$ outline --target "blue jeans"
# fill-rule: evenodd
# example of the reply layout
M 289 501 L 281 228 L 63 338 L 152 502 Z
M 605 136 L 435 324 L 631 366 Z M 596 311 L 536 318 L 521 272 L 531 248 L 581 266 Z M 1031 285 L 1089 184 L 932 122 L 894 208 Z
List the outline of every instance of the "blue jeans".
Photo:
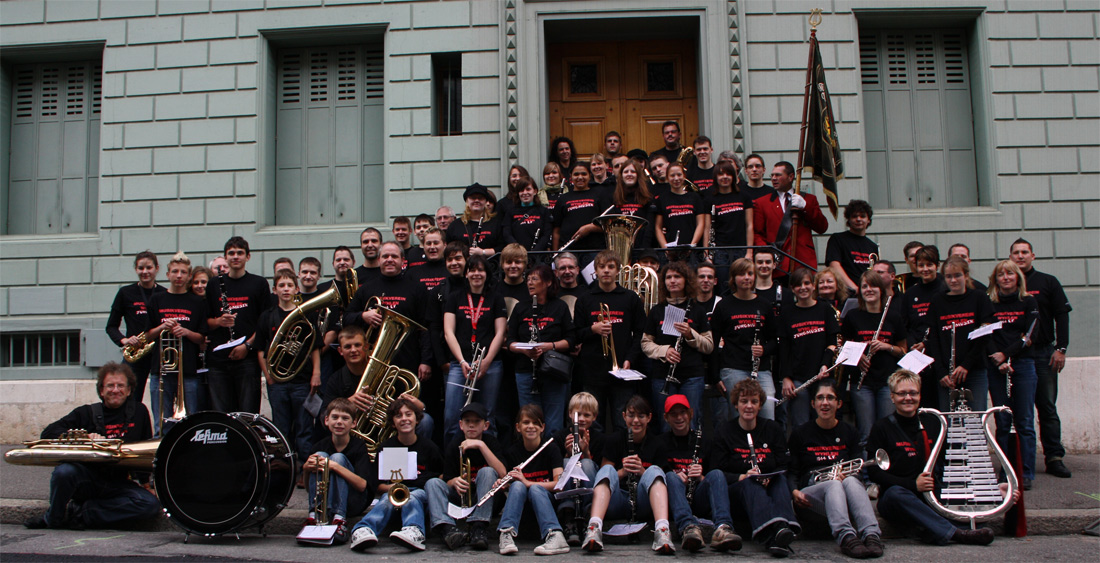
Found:
M 881 535 L 881 530 L 862 481 L 855 475 L 846 478 L 842 481 L 831 480 L 815 484 L 801 490 L 811 503 L 810 508 L 813 512 L 827 517 L 833 535 L 839 546 L 846 535 L 855 534 L 861 541 L 869 535 Z
M 997 428 L 996 437 L 1001 449 L 1007 453 L 1009 451 L 1010 429 L 1014 420 L 1020 447 L 1020 454 L 1024 477 L 1032 481 L 1035 477 L 1036 455 L 1037 448 L 1034 421 L 1034 409 L 1036 389 L 1038 378 L 1033 359 L 1014 359 L 1011 364 L 1014 371 L 1011 377 L 1012 387 L 1010 400 L 1007 389 L 1007 377 L 991 365 L 986 368 L 990 376 L 990 394 L 994 406 L 1008 405 L 1012 410 L 1012 414 L 1000 413 L 996 414 Z
M 563 428 L 566 407 L 570 389 L 570 383 L 563 382 L 547 376 L 537 377 L 538 393 L 533 393 L 532 373 L 516 371 L 516 382 L 520 405 L 533 404 L 539 405 L 543 410 L 546 426 L 544 436 L 549 436 Z
M 340 516 L 346 519 L 351 516 L 360 514 L 366 507 L 370 499 L 366 491 L 361 492 L 350 487 L 346 480 L 334 471 L 330 471 L 330 477 L 328 493 L 329 517 Z M 316 501 L 317 483 L 321 476 L 321 472 L 309 473 L 308 488 L 310 502 L 309 507 L 310 512 L 316 509 Z M 327 458 L 332 462 L 355 472 L 354 464 L 342 453 L 334 453 L 330 455 L 325 452 L 316 452 L 319 456 Z
M 429 513 L 433 529 L 443 524 L 455 525 L 455 520 L 447 513 L 448 503 L 460 504 L 461 500 L 457 492 L 440 478 L 433 478 L 427 482 L 425 488 L 428 498 Z M 483 467 L 476 473 L 474 487 L 476 492 L 473 499 L 475 503 L 491 489 L 498 477 L 497 472 L 490 467 Z M 492 516 L 493 502 L 488 500 L 483 506 L 475 508 L 474 512 L 466 519 L 470 522 L 488 522 Z
M 985 368 L 982 367 L 968 372 L 966 379 L 962 384 L 955 388 L 960 389 L 965 388 L 970 390 L 974 400 L 969 404 L 971 411 L 984 411 L 988 409 L 989 384 Z M 951 409 L 950 400 L 950 394 L 951 390 L 938 384 L 939 396 L 939 402 L 941 409 L 945 411 Z
M 444 388 L 445 399 L 444 416 L 444 444 L 449 443 L 459 432 L 460 411 L 465 401 L 465 390 L 460 386 L 465 384 L 465 378 L 462 373 L 461 364 L 456 361 L 451 361 Z M 474 384 L 477 389 L 473 397 L 473 402 L 477 402 L 485 406 L 489 414 L 487 420 L 492 421 L 496 405 L 501 382 L 502 370 L 502 364 L 501 360 L 495 360 L 489 366 L 484 376 Z
M 527 503 L 529 500 L 540 529 L 540 537 L 545 538 L 550 531 L 562 529 L 554 509 L 554 501 L 551 492 L 544 487 L 534 484 L 529 487 L 521 482 L 515 481 L 509 486 L 505 505 L 501 515 L 498 531 L 510 529 L 518 531 L 521 518 Z
M 663 414 L 665 402 L 670 395 L 681 394 L 686 396 L 693 411 L 692 427 L 700 428 L 702 423 L 703 407 L 702 403 L 705 384 L 704 377 L 700 375 L 691 377 L 681 372 L 678 378 L 682 383 L 670 383 L 668 387 L 668 394 L 662 393 L 666 379 L 650 378 L 652 405 L 654 412 Z M 661 432 L 666 433 L 670 431 L 670 425 L 661 417 Z
M 311 441 L 313 421 L 312 416 L 304 408 L 304 403 L 310 395 L 310 386 L 306 383 L 288 382 L 268 385 L 268 396 L 272 411 L 273 423 L 285 437 L 292 443 L 300 461 L 304 461 L 311 451 L 312 445 Z
M 64 524 L 67 504 L 71 500 L 82 503 L 82 523 L 89 528 L 108 527 L 128 520 L 155 519 L 160 512 L 160 503 L 154 495 L 131 480 L 119 476 L 118 470 L 114 468 L 104 470 L 81 463 L 61 463 L 52 472 L 50 482 L 49 507 L 45 516 L 47 523 L 57 526 Z
M 740 508 L 743 513 L 747 515 L 751 527 L 754 540 L 764 542 L 770 539 L 764 532 L 771 526 L 778 523 L 790 528 L 797 533 L 801 529 L 794 515 L 790 492 L 785 476 L 781 474 L 771 478 L 767 488 L 755 479 L 746 478 L 728 486 L 730 497 L 730 506 Z
M 787 428 L 793 430 L 817 416 L 812 407 L 811 387 L 797 394 L 794 398 L 789 400 L 780 407 L 781 410 L 786 409 L 787 424 Z M 792 381 L 796 388 L 806 381 L 796 381 Z
M 865 444 L 874 422 L 895 412 L 891 396 L 890 388 L 886 385 L 876 390 L 865 384 L 862 388 L 852 390 L 852 398 L 860 440 L 861 447 Z
M 617 472 L 613 465 L 603 465 L 597 473 L 593 488 L 605 481 L 610 489 L 610 499 L 604 520 L 624 519 L 630 517 L 630 501 L 627 490 L 621 487 Z M 649 496 L 649 491 L 654 482 L 658 480 L 664 481 L 664 474 L 658 466 L 652 465 L 646 469 L 639 479 L 636 496 L 636 515 L 639 519 L 651 517 L 652 511 Z
M 1058 374 L 1053 371 L 1049 364 L 1053 351 L 1053 345 L 1049 345 L 1043 348 L 1039 348 L 1034 351 L 1034 362 L 1037 379 L 1035 395 L 1035 406 L 1038 418 L 1038 434 L 1044 450 L 1044 458 L 1046 463 L 1062 459 L 1066 453 L 1061 441 L 1061 426 L 1056 404 L 1058 393 Z
M 364 517 L 353 527 L 352 532 L 367 526 L 377 536 L 386 526 L 393 517 L 394 512 L 398 510 L 390 501 L 388 493 L 381 497 Z M 428 495 L 422 488 L 410 488 L 410 499 L 400 510 L 402 527 L 416 526 L 421 532 L 425 532 L 425 512 L 424 507 L 428 501 Z
M 681 533 L 687 526 L 700 524 L 696 515 L 710 516 L 716 526 L 726 524 L 732 527 L 732 519 L 730 511 L 728 489 L 725 474 L 719 469 L 714 469 L 705 475 L 703 480 L 696 485 L 690 507 L 686 497 L 686 485 L 675 472 L 668 472 L 664 475 L 667 488 L 669 507 L 672 518 Z
M 775 420 L 775 401 L 771 400 L 776 396 L 773 379 L 770 371 L 761 369 L 758 373 L 758 381 L 765 392 L 768 398 L 761 407 L 760 416 L 771 420 Z M 721 368 L 720 376 L 727 393 L 732 390 L 733 386 L 739 381 L 750 378 L 751 371 L 731 368 Z M 724 414 L 727 420 L 734 420 L 738 415 L 732 403 L 727 396 L 725 403 L 726 412 Z
M 921 541 L 939 545 L 947 545 L 958 528 L 952 523 L 938 514 L 926 504 L 921 496 L 904 487 L 895 485 L 887 488 L 881 492 L 877 505 L 879 513 L 894 526 L 902 530 L 916 528 Z
M 154 434 L 157 434 L 160 428 L 161 410 L 161 403 L 163 402 L 166 416 L 171 416 L 177 395 L 178 379 L 170 376 L 163 388 L 163 397 L 161 397 L 161 376 L 157 374 L 150 374 L 148 382 L 150 392 L 151 410 Z M 184 402 L 186 410 L 190 415 L 201 411 L 200 396 L 200 376 L 184 376 Z

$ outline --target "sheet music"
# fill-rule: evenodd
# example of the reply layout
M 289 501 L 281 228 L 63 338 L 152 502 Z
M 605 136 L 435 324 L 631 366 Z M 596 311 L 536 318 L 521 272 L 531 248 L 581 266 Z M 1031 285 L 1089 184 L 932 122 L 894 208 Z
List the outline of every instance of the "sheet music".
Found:
M 676 323 L 683 322 L 685 317 L 685 309 L 669 305 L 665 309 L 665 314 L 662 329 L 662 333 L 670 336 L 679 337 L 681 334 L 672 326 Z
M 568 458 L 565 462 L 563 471 L 559 479 L 554 488 L 555 491 L 561 491 L 573 478 L 577 479 L 581 482 L 587 482 L 589 480 L 580 465 L 580 459 L 582 454 L 579 453 Z
M 511 345 L 520 350 L 533 349 L 538 347 L 542 344 L 537 342 L 536 343 L 524 342 L 515 342 Z
M 595 261 L 591 262 L 581 270 L 581 273 L 587 284 L 591 284 L 596 277 L 595 268 Z
M 449 502 L 447 511 L 448 515 L 457 520 L 465 519 L 477 508 L 475 506 L 464 508 Z
M 308 525 L 303 527 L 295 539 L 300 542 L 321 545 L 332 545 L 337 529 L 337 525 Z
M 898 367 L 904 369 L 911 371 L 918 374 L 925 368 L 933 363 L 934 359 L 917 350 L 914 350 L 909 352 L 897 362 Z
M 863 355 L 868 343 L 862 342 L 847 341 L 845 342 L 837 359 L 836 363 L 845 365 L 854 366 L 858 365 L 859 359 Z
M 609 370 L 609 373 L 619 379 L 625 381 L 633 381 L 642 380 L 646 378 L 645 374 L 632 369 L 621 369 L 617 370 Z
M 229 348 L 233 348 L 245 342 L 247 337 L 243 336 L 233 340 L 232 340 L 216 347 L 212 350 L 215 352 L 225 349 Z
M 609 530 L 604 531 L 604 535 L 611 536 L 625 536 L 639 532 L 645 529 L 647 525 L 646 523 L 638 523 L 634 524 L 619 524 L 612 526 Z
M 973 340 L 992 333 L 997 330 L 1002 328 L 1003 323 L 999 321 L 994 323 L 983 326 L 969 333 L 968 340 Z

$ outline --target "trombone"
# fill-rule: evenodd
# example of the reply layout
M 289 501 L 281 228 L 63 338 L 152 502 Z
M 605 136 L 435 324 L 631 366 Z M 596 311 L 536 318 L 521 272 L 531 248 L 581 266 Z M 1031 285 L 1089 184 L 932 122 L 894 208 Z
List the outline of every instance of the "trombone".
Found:
M 620 367 L 618 363 L 612 334 L 601 336 L 603 355 L 606 359 L 610 355 L 612 366 L 612 371 L 619 371 Z M 598 322 L 612 324 L 612 321 L 609 306 L 605 303 L 601 303 L 598 318 Z
M 158 387 L 159 419 L 158 435 L 163 435 L 165 421 L 179 421 L 187 416 L 184 393 L 184 378 L 183 373 L 182 350 L 183 343 L 181 338 L 173 333 L 170 327 L 165 327 L 160 333 L 159 337 L 160 357 L 160 383 Z M 166 418 L 164 408 L 164 389 L 167 381 L 170 376 L 175 376 L 176 382 L 176 391 L 173 403 L 173 412 L 171 416 Z

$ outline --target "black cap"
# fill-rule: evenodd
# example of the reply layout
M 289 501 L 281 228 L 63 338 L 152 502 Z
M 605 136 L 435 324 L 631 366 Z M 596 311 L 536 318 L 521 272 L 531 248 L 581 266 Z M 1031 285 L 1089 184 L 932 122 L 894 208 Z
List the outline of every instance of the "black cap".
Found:
M 639 148 L 635 148 L 626 153 L 626 156 L 632 159 L 639 158 L 643 160 L 648 160 L 649 154 L 645 151 Z
M 635 262 L 644 258 L 650 258 L 656 261 L 660 262 L 658 255 L 656 251 L 652 249 L 641 249 L 636 255 Z
M 469 198 L 473 195 L 478 194 L 482 196 L 487 200 L 490 200 L 490 194 L 487 188 L 478 183 L 475 183 L 467 187 L 463 195 L 464 200 Z
M 487 420 L 488 414 L 486 407 L 476 402 L 472 402 L 469 404 L 462 408 L 460 412 L 460 418 L 468 413 L 473 413 L 483 420 Z

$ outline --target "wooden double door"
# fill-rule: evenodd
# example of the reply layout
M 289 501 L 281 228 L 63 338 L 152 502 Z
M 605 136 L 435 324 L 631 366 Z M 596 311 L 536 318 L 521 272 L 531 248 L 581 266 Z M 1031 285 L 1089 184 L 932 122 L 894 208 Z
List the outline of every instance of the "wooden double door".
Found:
M 565 136 L 573 139 L 579 158 L 587 160 L 593 153 L 602 151 L 605 132 L 616 130 L 622 135 L 624 152 L 638 147 L 650 152 L 664 146 L 661 124 L 670 119 L 680 123 L 683 144 L 688 145 L 699 133 L 697 89 L 696 46 L 692 40 L 639 41 L 551 43 L 547 47 L 550 125 L 550 137 Z

